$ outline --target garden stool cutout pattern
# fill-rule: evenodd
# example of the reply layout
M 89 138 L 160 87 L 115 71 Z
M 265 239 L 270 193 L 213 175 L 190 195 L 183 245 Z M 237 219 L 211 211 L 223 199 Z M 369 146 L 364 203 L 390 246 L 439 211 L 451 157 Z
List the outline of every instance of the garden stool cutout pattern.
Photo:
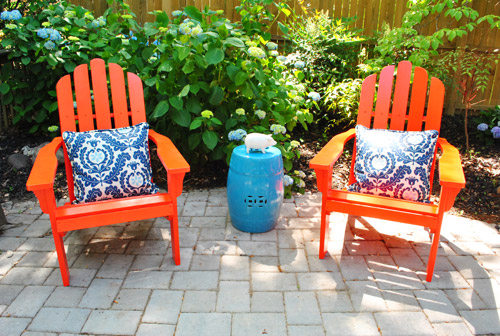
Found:
M 183 179 L 190 167 L 170 139 L 148 128 L 147 137 L 157 146 L 157 155 L 167 171 L 168 192 L 143 195 L 75 204 L 75 184 L 72 167 L 66 146 L 61 136 L 54 138 L 52 142 L 41 149 L 37 157 L 27 182 L 27 189 L 34 192 L 44 213 L 49 214 L 63 285 L 68 287 L 70 278 L 63 237 L 70 231 L 159 217 L 164 217 L 170 221 L 172 253 L 175 265 L 180 265 L 180 255 L 177 206 L 177 198 L 182 192 Z M 139 125 L 146 122 L 146 116 L 142 80 L 135 74 L 126 72 L 126 78 L 122 68 L 118 64 L 108 63 L 108 70 L 103 59 L 92 59 L 90 63 L 90 75 L 87 63 L 77 66 L 72 75 L 66 75 L 59 80 L 56 87 L 61 134 L 66 131 L 79 132 L 98 130 L 102 131 Z M 58 162 L 55 154 L 62 145 L 64 149 L 66 176 L 68 184 L 69 202 L 61 206 L 57 206 L 53 188 Z M 94 102 L 91 98 L 91 88 L 93 89 Z M 75 114 L 74 101 L 75 97 L 77 110 Z
M 227 185 L 227 195 L 229 211 L 233 226 L 241 231 L 255 233 L 266 232 L 274 228 L 279 217 L 284 195 L 283 176 L 283 162 L 281 152 L 278 148 L 272 146 L 265 148 L 265 153 L 260 150 L 251 149 L 248 153 L 245 145 L 240 145 L 234 149 L 231 157 Z
M 442 138 L 437 137 L 437 148 L 430 147 L 431 162 L 429 169 L 429 179 L 425 185 L 431 191 L 438 149 L 442 152 L 439 161 L 439 181 L 441 188 L 439 202 L 430 201 L 430 193 L 421 193 L 426 196 L 422 202 L 358 192 L 357 188 L 349 188 L 342 190 L 332 189 L 332 173 L 335 163 L 343 152 L 345 143 L 359 135 L 359 127 L 378 132 L 415 132 L 422 136 L 424 132 L 440 130 L 444 99 L 444 85 L 440 80 L 434 77 L 430 79 L 430 87 L 427 71 L 419 66 L 414 68 L 410 62 L 403 61 L 398 64 L 397 73 L 394 65 L 387 66 L 382 69 L 380 75 L 374 74 L 367 77 L 362 83 L 357 122 L 358 133 L 354 128 L 333 137 L 310 162 L 310 167 L 316 171 L 318 189 L 322 195 L 319 259 L 323 259 L 327 251 L 329 228 L 329 216 L 331 212 L 345 213 L 356 216 L 365 216 L 422 226 L 429 229 L 432 239 L 427 266 L 426 282 L 432 280 L 439 243 L 442 222 L 445 211 L 450 210 L 458 193 L 465 187 L 465 178 L 458 150 Z M 352 186 L 357 182 L 356 175 L 362 163 L 356 161 L 357 153 L 363 149 L 355 147 L 359 139 L 356 139 L 348 184 Z M 383 181 L 387 186 L 394 181 Z

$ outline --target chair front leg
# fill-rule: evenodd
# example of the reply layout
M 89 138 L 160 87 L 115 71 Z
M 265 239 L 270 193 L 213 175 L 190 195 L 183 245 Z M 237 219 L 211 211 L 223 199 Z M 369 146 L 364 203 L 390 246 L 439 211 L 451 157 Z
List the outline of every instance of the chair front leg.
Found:
M 329 235 L 329 213 L 325 210 L 326 208 L 326 200 L 324 199 L 322 203 L 321 214 L 321 221 L 320 238 L 319 257 L 320 259 L 324 259 L 327 250 Z

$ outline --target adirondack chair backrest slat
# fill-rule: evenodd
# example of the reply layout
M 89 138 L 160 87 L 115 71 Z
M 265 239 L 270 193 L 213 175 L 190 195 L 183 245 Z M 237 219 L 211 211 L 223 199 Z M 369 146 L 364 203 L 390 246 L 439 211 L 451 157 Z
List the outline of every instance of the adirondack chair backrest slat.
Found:
M 87 131 L 97 129 L 107 129 L 125 127 L 146 121 L 145 107 L 142 82 L 138 76 L 132 73 L 127 73 L 127 82 L 126 84 L 123 70 L 118 64 L 108 63 L 109 77 L 109 89 L 108 85 L 108 77 L 105 62 L 101 59 L 93 59 L 90 63 L 90 76 L 88 64 L 77 65 L 72 75 L 67 75 L 61 78 L 56 86 L 61 129 L 61 133 L 65 131 Z M 74 201 L 74 184 L 72 176 L 72 169 L 65 149 L 65 157 L 66 171 L 70 201 Z M 112 113 L 110 109 L 110 100 L 112 104 Z M 130 110 L 127 104 L 130 99 Z M 74 105 L 76 99 L 76 115 Z M 111 101 L 108 93 L 111 92 Z
M 426 130 L 440 130 L 441 124 L 443 107 L 444 101 L 445 89 L 444 85 L 441 80 L 434 77 L 431 80 L 430 89 L 425 127 Z
M 108 129 L 112 128 L 109 100 L 107 78 L 106 73 L 105 62 L 101 59 L 94 59 L 90 62 L 94 102 L 94 106 L 97 125 L 97 129 Z
M 109 72 L 112 101 L 113 112 L 115 127 L 125 127 L 130 126 L 127 99 L 125 82 L 123 70 L 119 65 L 115 64 L 109 64 Z
M 377 77 L 377 74 L 373 74 L 367 77 L 366 77 L 362 84 L 360 102 L 358 111 L 357 124 L 362 125 L 366 127 L 371 127 L 371 120 L 373 112 L 373 105 L 375 93 L 375 89 Z
M 413 81 L 410 106 L 408 118 L 408 124 L 406 130 L 411 131 L 421 131 L 427 95 L 428 76 L 426 70 L 420 67 L 415 67 Z
M 94 129 L 94 120 L 93 116 L 91 95 L 89 78 L 88 71 L 88 67 L 85 63 L 75 68 L 74 73 L 74 88 L 76 101 L 78 121 L 78 131 L 86 131 Z M 70 94 L 73 96 L 73 93 Z
M 129 92 L 130 104 L 130 108 L 132 115 L 132 124 L 138 124 L 136 123 L 146 122 L 145 106 L 142 81 L 136 74 L 129 72 L 127 75 Z
M 387 128 L 390 108 L 391 106 L 391 101 L 393 85 L 394 70 L 394 66 L 388 66 L 383 68 L 380 75 L 379 84 L 376 103 L 375 114 L 373 122 L 373 128 L 379 129 L 383 128 Z
M 412 71 L 412 64 L 407 61 L 403 61 L 398 64 L 398 66 L 394 94 L 392 110 L 392 115 L 391 120 L 390 129 L 395 130 L 404 130 L 405 124 L 405 120 L 407 111 L 409 94 L 410 90 L 410 83 Z

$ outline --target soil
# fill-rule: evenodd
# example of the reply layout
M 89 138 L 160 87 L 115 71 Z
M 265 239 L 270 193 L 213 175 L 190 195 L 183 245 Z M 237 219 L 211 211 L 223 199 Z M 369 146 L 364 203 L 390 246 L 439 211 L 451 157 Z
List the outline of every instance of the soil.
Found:
M 463 116 L 444 116 L 440 134 L 460 150 L 462 161 L 467 183 L 466 188 L 459 193 L 451 213 L 495 224 L 500 226 L 500 194 L 496 191 L 500 186 L 500 144 L 498 140 L 492 145 L 486 146 L 474 137 L 475 130 L 470 128 L 470 155 L 465 154 L 465 138 L 463 128 Z M 26 191 L 26 183 L 30 169 L 16 171 L 7 164 L 7 157 L 13 153 L 21 153 L 22 147 L 27 146 L 34 147 L 50 139 L 42 137 L 34 137 L 22 132 L 0 137 L 0 202 L 22 200 L 33 197 L 32 193 Z M 191 172 L 186 175 L 184 186 L 184 190 L 224 187 L 227 179 L 228 167 L 224 162 L 214 162 L 203 165 L 191 167 Z M 326 142 L 330 137 L 342 130 L 336 130 L 323 137 L 321 129 L 311 130 L 298 135 L 302 141 L 300 159 L 296 161 L 294 169 L 303 170 L 306 174 L 306 191 L 317 192 L 315 178 L 311 176 L 312 170 L 308 168 L 308 163 Z M 341 189 L 345 184 L 349 175 L 352 145 L 339 160 L 334 167 L 333 186 Z M 56 176 L 55 191 L 58 198 L 66 196 L 65 174 L 63 167 L 59 167 Z M 158 161 L 153 159 L 152 165 L 155 182 L 162 187 L 166 187 L 166 174 L 164 169 Z M 436 173 L 434 184 L 433 193 L 437 198 L 439 194 L 439 184 Z

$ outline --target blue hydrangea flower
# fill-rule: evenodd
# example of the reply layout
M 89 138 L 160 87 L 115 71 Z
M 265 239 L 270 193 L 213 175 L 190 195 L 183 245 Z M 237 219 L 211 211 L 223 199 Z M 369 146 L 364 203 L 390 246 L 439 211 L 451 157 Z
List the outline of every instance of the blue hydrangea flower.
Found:
M 266 112 L 262 110 L 258 109 L 260 110 L 256 110 L 255 113 L 255 115 L 260 119 L 262 120 L 263 119 L 266 117 Z
M 301 179 L 298 183 L 298 187 L 300 188 L 304 188 L 305 186 L 305 182 L 302 180 Z
M 283 183 L 285 187 L 288 186 L 293 185 L 294 181 L 293 178 L 288 175 L 284 175 L 283 182 Z
M 500 139 L 500 127 L 498 126 L 494 126 L 491 130 L 491 132 L 493 136 L 493 138 L 498 139 Z
M 481 131 L 485 131 L 489 128 L 487 124 L 486 123 L 482 123 L 477 126 L 477 130 Z
M 183 14 L 183 12 L 179 10 L 176 10 L 172 12 L 172 16 L 174 17 L 178 17 Z
M 248 50 L 248 54 L 251 56 L 259 58 L 265 58 L 266 56 L 265 52 L 261 48 L 255 47 L 250 47 Z
M 279 56 L 276 58 L 279 62 L 284 63 L 288 60 L 287 59 L 286 56 L 280 55 L 282 56 Z
M 44 47 L 49 50 L 53 50 L 57 47 L 56 46 L 54 42 L 49 40 L 45 42 Z
M 319 93 L 315 92 L 310 92 L 308 95 L 308 97 L 314 101 L 317 101 L 321 99 L 319 98 L 321 98 Z
M 186 35 L 190 34 L 192 29 L 190 27 L 187 23 L 182 23 L 179 27 L 179 32 L 184 35 Z
M 0 14 L 0 19 L 5 20 L 18 20 L 22 18 L 22 16 L 19 10 L 13 10 L 11 11 L 5 11 Z
M 49 37 L 49 32 L 47 28 L 43 28 L 37 31 L 37 36 L 43 39 L 45 39 Z
M 270 130 L 276 135 L 277 134 L 285 134 L 286 132 L 286 128 L 283 126 L 278 124 L 274 124 L 270 126 Z
M 97 19 L 92 21 L 91 26 L 94 28 L 98 28 L 106 25 L 106 20 L 102 17 L 101 17 Z
M 294 67 L 297 69 L 303 69 L 305 66 L 305 62 L 303 61 L 297 61 L 296 63 L 295 61 Z
M 196 37 L 200 36 L 203 32 L 203 30 L 200 25 L 198 25 L 194 27 L 191 30 L 191 35 L 192 37 Z
M 51 30 L 50 34 L 49 32 L 49 37 L 51 41 L 58 41 L 62 39 L 61 35 L 60 35 L 59 31 L 52 29 Z
M 276 50 L 278 49 L 278 45 L 276 43 L 272 42 L 268 42 L 266 45 L 266 47 L 270 50 Z
M 229 131 L 228 138 L 230 141 L 239 141 L 243 139 L 247 134 L 248 133 L 244 130 L 242 129 L 238 129 L 230 132 Z

